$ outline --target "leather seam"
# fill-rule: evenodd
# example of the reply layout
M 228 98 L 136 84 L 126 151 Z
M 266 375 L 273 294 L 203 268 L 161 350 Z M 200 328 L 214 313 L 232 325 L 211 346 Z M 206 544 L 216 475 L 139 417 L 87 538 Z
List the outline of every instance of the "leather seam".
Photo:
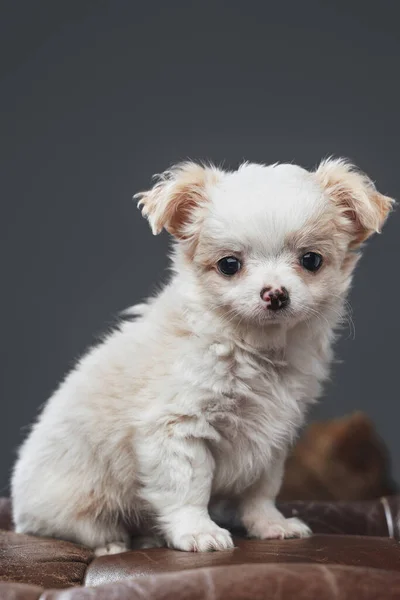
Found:
M 86 563 L 86 568 L 83 574 L 83 576 L 81 582 L 81 586 L 83 587 L 87 587 L 86 583 L 87 573 L 90 565 L 94 562 L 95 558 L 96 558 L 94 554 L 92 555 L 91 555 Z

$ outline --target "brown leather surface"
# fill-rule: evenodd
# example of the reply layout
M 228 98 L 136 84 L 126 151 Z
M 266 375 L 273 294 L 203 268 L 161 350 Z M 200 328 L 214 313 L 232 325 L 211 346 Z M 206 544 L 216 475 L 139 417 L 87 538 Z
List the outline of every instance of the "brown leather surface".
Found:
M 87 549 L 68 542 L 22 535 L 11 532 L 0 531 L 0 581 L 14 581 L 32 584 L 48 588 L 61 588 L 81 584 L 88 564 L 92 557 L 91 551 Z
M 127 580 L 121 583 L 107 585 L 96 588 L 71 589 L 59 592 L 46 591 L 39 600 L 87 600 L 95 598 L 97 600 L 396 600 L 400 599 L 400 573 L 373 569 L 303 564 L 283 564 L 248 565 L 208 568 L 176 573 L 167 573 L 145 578 Z
M 39 587 L 24 584 L 16 583 L 0 583 L 0 600 L 40 600 L 40 597 L 44 589 Z
M 347 589 L 345 579 L 352 587 L 356 577 L 350 570 L 338 571 L 339 566 L 357 567 L 357 573 L 363 571 L 368 581 L 381 581 L 378 569 L 387 569 L 387 578 L 398 584 L 396 571 L 400 573 L 400 544 L 387 536 L 391 533 L 399 540 L 399 519 L 400 495 L 382 500 L 362 502 L 304 502 L 284 503 L 280 507 L 287 516 L 300 516 L 316 531 L 362 535 L 317 535 L 305 540 L 266 541 L 237 539 L 237 549 L 220 553 L 193 554 L 163 549 L 135 551 L 114 556 L 97 558 L 91 563 L 92 556 L 89 550 L 67 542 L 15 534 L 11 531 L 0 531 L 0 581 L 14 581 L 49 588 L 64 588 L 80 585 L 84 578 L 87 586 L 98 586 L 90 592 L 100 598 L 121 598 L 134 597 L 144 581 L 143 575 L 149 575 L 158 598 L 174 598 L 177 592 L 170 593 L 159 584 L 159 579 L 167 577 L 169 571 L 173 586 L 184 578 L 187 593 L 191 592 L 192 581 L 187 580 L 186 573 L 195 569 L 195 580 L 200 582 L 217 577 L 216 572 L 224 572 L 230 576 L 240 574 L 247 587 L 254 584 L 247 577 L 248 569 L 261 569 L 256 572 L 276 581 L 280 573 L 296 573 L 297 581 L 303 581 L 301 573 L 313 573 L 323 587 L 317 589 L 320 598 L 347 597 L 328 595 L 332 590 L 327 584 L 332 578 L 331 570 L 336 568 L 343 590 Z M 56 597 L 54 590 L 38 597 L 38 588 L 0 584 L 0 600 L 33 600 Z M 0 499 L 0 525 L 5 529 L 11 529 L 10 501 Z M 86 598 L 89 591 L 80 588 L 63 593 L 62 598 Z M 400 595 L 359 595 L 359 588 L 353 588 L 353 598 L 400 598 Z M 232 594 L 221 579 L 214 584 L 219 586 L 215 594 Z M 108 583 L 113 584 L 103 596 L 102 585 Z M 374 584 L 370 584 L 365 592 L 370 594 Z M 259 597 L 284 598 L 291 596 L 264 596 Z M 308 581 L 306 586 L 309 594 L 312 582 Z M 201 597 L 207 597 L 204 585 Z M 258 596 L 238 595 L 247 599 Z M 284 581 L 282 590 L 290 585 Z M 177 594 L 178 598 L 193 597 Z
M 0 498 L 0 530 L 10 530 L 14 527 L 12 527 L 11 506 L 11 502 L 9 498 Z
M 221 566 L 235 566 L 240 569 L 242 564 L 264 563 L 306 563 L 335 564 L 351 566 L 359 566 L 400 571 L 400 545 L 394 540 L 387 538 L 371 538 L 359 536 L 332 536 L 316 535 L 306 539 L 272 540 L 235 540 L 237 547 L 233 550 L 211 553 L 186 553 L 163 548 L 156 548 L 143 551 L 133 551 L 117 555 L 96 558 L 87 568 L 84 585 L 95 586 L 134 577 L 136 578 L 171 571 L 178 571 Z
M 385 537 L 389 535 L 387 516 L 394 525 L 394 537 L 399 540 L 399 518 L 400 496 L 394 496 L 390 498 L 370 501 L 356 501 L 350 502 L 346 501 L 326 502 L 306 502 L 300 501 L 288 503 L 278 503 L 278 507 L 286 517 L 297 517 L 305 521 L 310 527 L 314 533 L 377 536 Z M 389 509 L 390 514 L 386 515 L 385 506 Z

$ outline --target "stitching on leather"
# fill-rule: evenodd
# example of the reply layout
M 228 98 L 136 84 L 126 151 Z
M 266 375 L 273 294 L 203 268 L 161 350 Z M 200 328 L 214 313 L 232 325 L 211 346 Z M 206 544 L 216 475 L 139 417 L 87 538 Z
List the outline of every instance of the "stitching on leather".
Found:
M 393 515 L 392 515 L 388 501 L 386 497 L 382 497 L 381 496 L 380 501 L 382 504 L 384 511 L 388 530 L 388 534 L 390 538 L 394 538 L 395 537 L 394 532 L 394 528 Z

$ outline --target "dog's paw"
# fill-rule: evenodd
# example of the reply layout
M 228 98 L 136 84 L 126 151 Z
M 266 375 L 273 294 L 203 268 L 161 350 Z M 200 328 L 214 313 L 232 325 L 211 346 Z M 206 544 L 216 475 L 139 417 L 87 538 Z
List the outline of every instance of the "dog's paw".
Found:
M 179 550 L 191 552 L 198 552 L 221 551 L 235 548 L 234 546 L 231 535 L 227 530 L 215 526 L 211 531 L 197 532 L 175 536 L 170 545 L 174 548 Z
M 121 553 L 125 552 L 129 550 L 128 546 L 122 542 L 113 542 L 101 547 L 97 547 L 94 551 L 96 557 L 107 555 L 112 555 Z
M 257 524 L 253 528 L 253 530 L 249 532 L 251 536 L 261 539 L 273 539 L 296 538 L 300 538 L 309 537 L 312 533 L 310 528 L 303 522 L 299 519 L 295 518 L 290 518 L 286 519 L 283 519 L 267 521 Z

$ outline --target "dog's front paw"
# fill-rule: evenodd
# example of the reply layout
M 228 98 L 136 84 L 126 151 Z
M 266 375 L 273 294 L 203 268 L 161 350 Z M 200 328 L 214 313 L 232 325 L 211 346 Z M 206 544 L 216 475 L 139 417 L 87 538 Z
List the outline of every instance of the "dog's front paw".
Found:
M 296 538 L 302 538 L 310 536 L 312 533 L 310 528 L 303 522 L 300 519 L 294 518 L 283 519 L 285 518 L 277 520 L 265 521 L 255 524 L 249 533 L 251 537 L 255 537 L 261 539 L 273 539 Z
M 230 533 L 226 530 L 215 526 L 214 528 L 208 531 L 201 531 L 174 536 L 169 545 L 176 549 L 191 552 L 200 552 L 219 551 L 233 549 L 234 545 Z

